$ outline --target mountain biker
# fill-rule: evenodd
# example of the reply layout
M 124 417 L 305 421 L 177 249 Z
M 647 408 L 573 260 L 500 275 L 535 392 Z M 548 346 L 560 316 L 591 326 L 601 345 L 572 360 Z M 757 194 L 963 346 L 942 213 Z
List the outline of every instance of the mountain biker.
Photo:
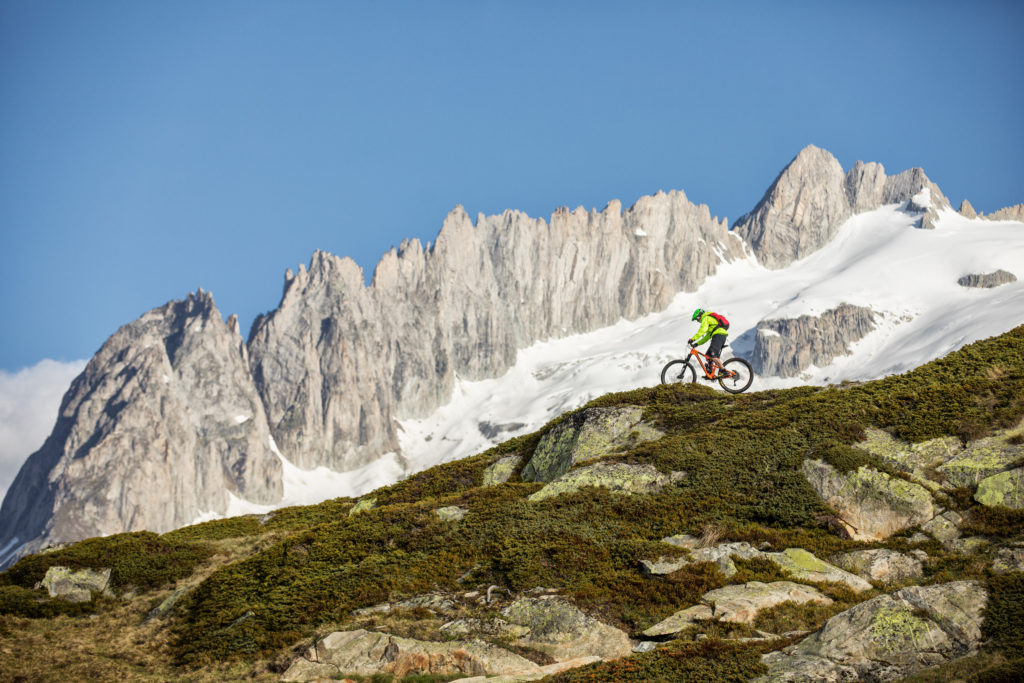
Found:
M 697 307 L 692 316 L 692 321 L 700 321 L 700 327 L 694 337 L 687 340 L 687 343 L 694 347 L 699 346 L 710 339 L 711 343 L 706 353 L 708 361 L 708 373 L 704 379 L 711 379 L 715 374 L 715 369 L 723 368 L 720 358 L 721 352 L 725 344 L 729 323 L 723 316 Z

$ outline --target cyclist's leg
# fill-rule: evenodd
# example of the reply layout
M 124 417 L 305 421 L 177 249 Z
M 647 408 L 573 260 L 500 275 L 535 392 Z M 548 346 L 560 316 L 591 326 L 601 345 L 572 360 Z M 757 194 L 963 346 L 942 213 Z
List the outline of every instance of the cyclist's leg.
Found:
M 708 367 L 709 371 L 716 367 L 721 369 L 720 355 L 724 347 L 727 335 L 713 335 L 706 355 L 708 357 L 709 365 Z

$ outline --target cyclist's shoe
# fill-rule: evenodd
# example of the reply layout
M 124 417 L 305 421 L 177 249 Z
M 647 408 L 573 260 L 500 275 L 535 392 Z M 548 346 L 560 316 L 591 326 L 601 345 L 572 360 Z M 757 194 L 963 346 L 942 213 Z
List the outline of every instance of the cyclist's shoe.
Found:
M 715 381 L 718 379 L 717 378 L 710 375 L 704 375 L 700 377 L 702 378 L 701 379 L 705 381 Z

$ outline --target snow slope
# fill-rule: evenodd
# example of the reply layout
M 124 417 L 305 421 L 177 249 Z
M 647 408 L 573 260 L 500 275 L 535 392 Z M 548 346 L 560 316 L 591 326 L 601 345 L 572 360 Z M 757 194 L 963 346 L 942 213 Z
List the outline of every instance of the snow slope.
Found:
M 302 472 L 285 460 L 285 504 L 311 503 L 337 496 L 357 496 L 426 468 L 477 453 L 508 438 L 535 430 L 554 417 L 602 394 L 657 384 L 664 363 L 685 353 L 685 341 L 696 329 L 689 316 L 698 305 L 723 313 L 731 320 L 730 344 L 723 355 L 751 356 L 755 329 L 759 320 L 815 315 L 843 303 L 868 306 L 883 316 L 876 330 L 852 346 L 850 355 L 837 359 L 827 367 L 812 367 L 797 378 L 757 377 L 750 390 L 871 379 L 909 370 L 977 340 L 1002 333 L 1024 322 L 1024 280 L 992 289 L 969 289 L 956 284 L 961 275 L 1004 269 L 1024 278 L 1024 223 L 967 219 L 949 209 L 941 211 L 934 231 L 915 227 L 922 214 L 908 211 L 906 204 L 885 207 L 850 218 L 828 246 L 782 270 L 766 270 L 751 258 L 722 266 L 696 293 L 680 293 L 665 311 L 585 334 L 539 343 L 519 352 L 516 364 L 503 377 L 482 381 L 458 381 L 451 401 L 426 418 L 401 422 L 401 455 L 389 454 L 356 473 Z M 230 514 L 257 511 L 256 507 L 235 499 Z

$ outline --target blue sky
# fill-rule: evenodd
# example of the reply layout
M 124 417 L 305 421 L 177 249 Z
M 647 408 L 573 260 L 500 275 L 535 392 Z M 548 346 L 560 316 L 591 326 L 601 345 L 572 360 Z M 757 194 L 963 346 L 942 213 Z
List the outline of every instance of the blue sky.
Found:
M 560 205 L 601 208 L 614 197 L 628 205 L 644 194 L 677 188 L 731 222 L 753 207 L 781 168 L 807 143 L 827 148 L 848 168 L 858 159 L 882 162 L 890 173 L 920 165 L 956 204 L 965 196 L 984 212 L 1024 201 L 1024 40 L 1024 2 L 529 2 L 103 1 L 1 0 L 0 5 L 0 310 L 0 369 L 12 372 L 47 358 L 63 361 L 87 358 L 123 323 L 200 287 L 212 291 L 223 314 L 239 313 L 244 334 L 255 316 L 278 305 L 285 269 L 307 261 L 315 248 L 353 257 L 369 274 L 380 255 L 407 236 L 433 241 L 447 211 L 460 202 L 473 215 L 515 208 L 546 218 Z

